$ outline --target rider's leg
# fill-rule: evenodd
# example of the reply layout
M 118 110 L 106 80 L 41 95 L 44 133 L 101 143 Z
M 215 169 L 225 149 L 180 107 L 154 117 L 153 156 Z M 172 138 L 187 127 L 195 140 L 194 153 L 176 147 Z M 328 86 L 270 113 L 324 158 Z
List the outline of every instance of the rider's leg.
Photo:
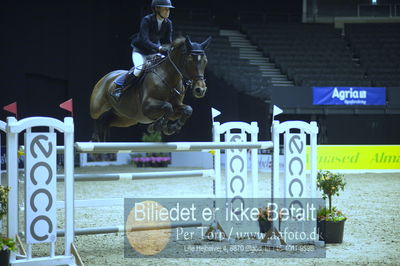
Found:
M 144 59 L 143 55 L 139 53 L 134 51 L 132 54 L 132 59 L 134 67 L 130 69 L 126 76 L 123 86 L 123 88 L 127 88 L 130 84 L 134 84 L 138 79 L 138 78 L 140 75 L 141 74 L 144 63 Z
M 115 89 L 114 90 L 111 94 L 118 100 L 120 96 L 121 96 L 125 89 L 136 82 L 141 73 L 144 62 L 144 56 L 139 53 L 133 50 L 132 55 L 132 59 L 134 67 L 131 68 L 126 75 L 125 79 L 122 85 L 116 85 Z
M 134 76 L 139 77 L 141 73 L 144 63 L 144 56 L 141 54 L 135 51 L 132 52 L 132 57 L 133 65 L 135 66 L 133 71 L 133 75 L 136 75 Z

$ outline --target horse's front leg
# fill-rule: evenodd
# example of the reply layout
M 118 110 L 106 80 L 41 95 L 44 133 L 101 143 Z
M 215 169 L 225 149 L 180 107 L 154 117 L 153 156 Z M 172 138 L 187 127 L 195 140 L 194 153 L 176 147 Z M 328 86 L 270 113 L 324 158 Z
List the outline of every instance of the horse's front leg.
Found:
M 143 102 L 143 107 L 142 111 L 145 116 L 150 119 L 156 121 L 150 125 L 149 126 L 147 130 L 151 133 L 155 131 L 163 131 L 163 129 L 166 125 L 168 120 L 167 119 L 172 113 L 173 115 L 173 108 L 171 104 L 167 102 L 158 100 L 151 98 Z
M 174 114 L 170 119 L 175 121 L 169 124 L 168 128 L 169 127 L 171 131 L 178 132 L 180 131 L 182 127 L 190 116 L 192 115 L 193 110 L 191 106 L 187 105 L 181 105 L 175 108 L 176 110 Z

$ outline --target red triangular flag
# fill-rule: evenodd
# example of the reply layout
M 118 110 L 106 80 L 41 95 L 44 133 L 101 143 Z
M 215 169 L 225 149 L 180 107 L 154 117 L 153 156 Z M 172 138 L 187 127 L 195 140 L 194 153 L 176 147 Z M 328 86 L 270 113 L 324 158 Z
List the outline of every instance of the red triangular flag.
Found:
M 72 98 L 60 104 L 59 107 L 68 111 L 72 114 L 70 115 L 73 116 L 73 102 Z
M 10 104 L 3 107 L 3 109 L 14 114 L 15 114 L 16 118 L 18 117 L 17 112 L 17 102 L 14 102 Z

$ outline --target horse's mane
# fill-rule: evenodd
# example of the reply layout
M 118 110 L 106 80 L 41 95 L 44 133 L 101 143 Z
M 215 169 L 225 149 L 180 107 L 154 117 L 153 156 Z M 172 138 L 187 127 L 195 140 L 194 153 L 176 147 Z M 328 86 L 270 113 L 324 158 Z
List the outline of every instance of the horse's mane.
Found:
M 177 38 L 172 42 L 171 47 L 175 48 L 180 47 L 183 43 L 184 45 L 184 43 L 186 39 L 185 37 L 179 37 Z

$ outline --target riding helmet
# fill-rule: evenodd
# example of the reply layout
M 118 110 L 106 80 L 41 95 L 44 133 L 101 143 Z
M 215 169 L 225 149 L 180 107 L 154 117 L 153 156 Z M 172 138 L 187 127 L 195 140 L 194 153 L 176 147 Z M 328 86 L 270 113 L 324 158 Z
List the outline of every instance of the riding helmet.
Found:
M 171 0 L 152 0 L 151 7 L 152 5 L 152 9 L 153 8 L 157 6 L 161 7 L 174 8 L 174 6 L 172 6 Z

